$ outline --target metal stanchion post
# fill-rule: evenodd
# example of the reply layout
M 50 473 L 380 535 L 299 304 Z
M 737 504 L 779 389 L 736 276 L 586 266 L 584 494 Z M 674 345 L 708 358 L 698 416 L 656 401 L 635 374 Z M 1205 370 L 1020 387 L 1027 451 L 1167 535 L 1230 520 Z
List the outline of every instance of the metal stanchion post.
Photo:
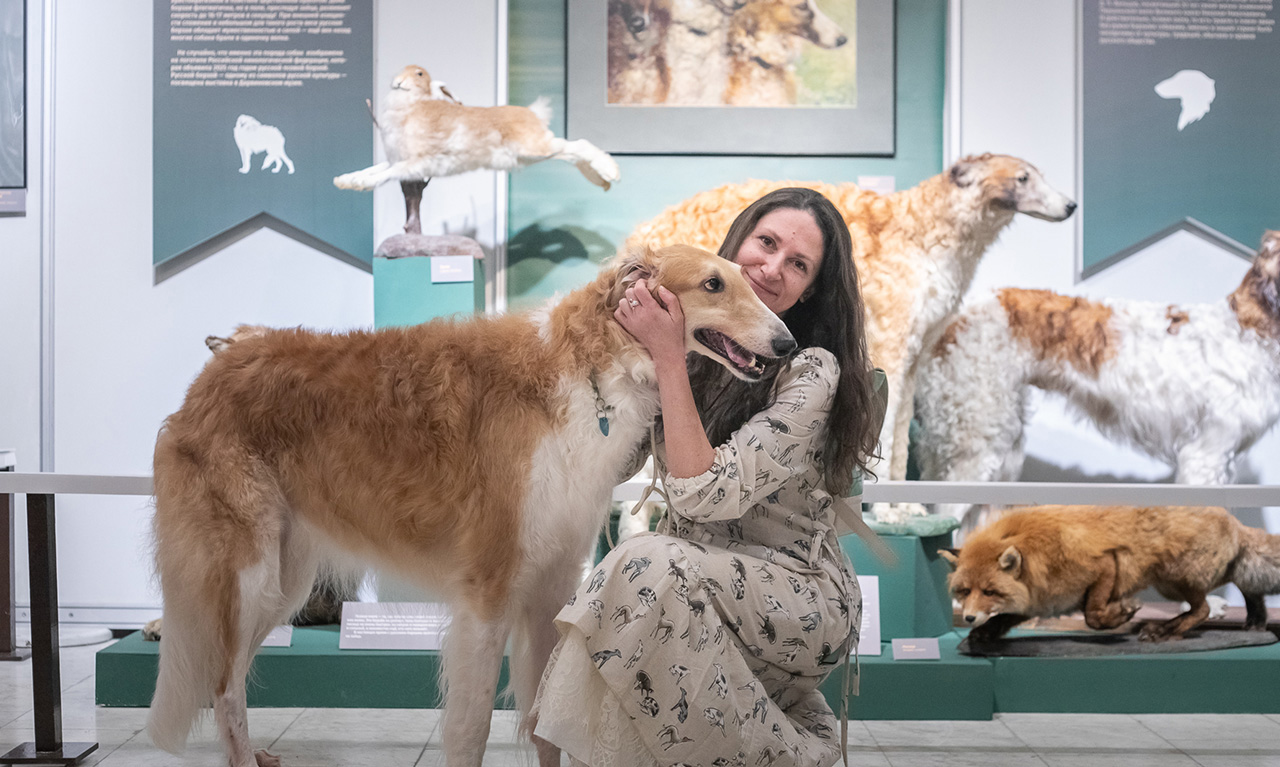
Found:
M 21 744 L 0 757 L 0 765 L 9 764 L 76 765 L 99 746 L 95 743 L 62 743 L 58 628 L 55 520 L 53 495 L 28 493 L 28 538 L 30 577 L 32 631 L 32 665 L 35 741 Z
M 23 661 L 31 656 L 29 648 L 18 648 L 16 637 L 16 596 L 14 551 L 15 505 L 14 494 L 0 492 L 0 661 Z M 13 451 L 0 450 L 0 471 L 11 472 L 16 468 Z

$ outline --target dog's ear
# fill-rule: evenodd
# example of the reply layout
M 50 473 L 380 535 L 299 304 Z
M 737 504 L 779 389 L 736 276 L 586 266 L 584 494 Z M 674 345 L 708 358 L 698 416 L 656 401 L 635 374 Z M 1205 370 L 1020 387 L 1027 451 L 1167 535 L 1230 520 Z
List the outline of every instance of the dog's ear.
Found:
M 1280 231 L 1272 230 L 1265 231 L 1261 241 L 1260 253 L 1268 255 L 1274 255 L 1280 252 Z
M 950 180 L 957 186 L 962 188 L 970 186 L 978 178 L 977 169 L 993 156 L 989 152 L 979 156 L 966 156 L 956 161 L 951 167 L 949 172 Z
M 1019 550 L 1015 547 L 1011 545 L 1001 554 L 998 561 L 1001 569 L 1016 578 L 1020 576 L 1023 562 L 1023 558 Z
M 626 289 L 641 279 L 651 279 L 656 273 L 656 260 L 653 248 L 647 244 L 628 245 L 617 257 L 617 266 L 615 272 L 614 284 L 610 296 L 610 306 L 615 305 L 622 300 Z
M 210 351 L 216 354 L 220 352 L 233 343 L 230 339 L 211 335 L 206 337 L 205 342 Z
M 957 568 L 959 564 L 960 549 L 956 548 L 952 549 L 947 548 L 943 548 L 938 550 L 939 555 L 946 561 L 948 562 L 953 569 Z

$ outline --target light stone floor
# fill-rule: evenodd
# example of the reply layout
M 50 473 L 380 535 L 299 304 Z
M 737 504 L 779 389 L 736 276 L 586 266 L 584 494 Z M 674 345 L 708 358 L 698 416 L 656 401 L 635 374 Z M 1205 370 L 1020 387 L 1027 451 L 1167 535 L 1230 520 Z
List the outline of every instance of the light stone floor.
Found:
M 862 767 L 1207 767 L 1280 767 L 1280 715 L 1113 715 L 999 714 L 994 721 L 875 721 L 850 723 L 850 763 Z M 255 744 L 282 756 L 284 767 L 443 767 L 438 710 L 300 709 L 250 709 L 250 734 Z M 181 758 L 154 749 L 143 730 L 146 709 L 99 708 L 94 705 L 94 652 L 105 645 L 62 649 L 61 664 L 64 742 L 97 741 L 100 748 L 83 763 L 112 767 L 221 767 L 226 764 L 209 725 Z M 31 661 L 0 664 L 0 754 L 21 742 L 32 741 Z M 489 767 L 524 767 L 537 764 L 529 745 L 516 741 L 514 718 L 507 712 L 496 712 L 484 764 Z

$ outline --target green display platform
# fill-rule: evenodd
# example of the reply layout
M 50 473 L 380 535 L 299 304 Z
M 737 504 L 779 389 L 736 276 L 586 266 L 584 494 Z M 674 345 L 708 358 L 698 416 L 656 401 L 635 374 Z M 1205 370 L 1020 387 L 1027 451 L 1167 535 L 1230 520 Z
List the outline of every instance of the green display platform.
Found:
M 939 637 L 951 630 L 952 608 L 946 582 L 950 567 L 938 554 L 938 549 L 951 546 L 950 533 L 927 538 L 901 535 L 884 535 L 880 537 L 898 557 L 898 564 L 891 568 L 869 550 L 857 536 L 844 536 L 839 540 L 858 574 L 879 576 L 881 615 L 881 638 L 886 641 L 895 638 Z
M 413 708 L 432 708 L 441 705 L 438 692 L 439 652 L 432 651 L 338 650 L 338 626 L 294 628 L 291 648 L 262 648 L 253 663 L 247 697 L 250 707 Z M 99 651 L 96 656 L 96 704 L 106 706 L 150 706 L 158 670 L 159 643 L 144 641 L 138 631 Z M 500 685 L 507 685 L 507 667 L 504 659 Z M 497 708 L 513 708 L 511 701 L 496 700 Z
M 994 712 L 1156 713 L 1280 713 L 1280 644 L 1209 652 L 1103 658 L 970 658 L 955 651 L 964 632 L 949 632 L 939 637 L 940 661 L 893 661 L 889 643 L 883 646 L 883 655 L 860 658 L 861 695 L 851 700 L 851 718 L 862 719 L 989 720 Z M 428 708 L 440 706 L 437 690 L 438 652 L 337 650 L 337 627 L 295 629 L 292 648 L 264 648 L 254 663 L 248 701 L 253 707 Z M 143 641 L 136 632 L 97 653 L 96 700 L 100 706 L 149 706 L 156 676 L 158 644 Z M 833 709 L 837 709 L 841 678 L 839 669 L 821 687 Z M 497 699 L 497 708 L 511 708 L 511 702 Z

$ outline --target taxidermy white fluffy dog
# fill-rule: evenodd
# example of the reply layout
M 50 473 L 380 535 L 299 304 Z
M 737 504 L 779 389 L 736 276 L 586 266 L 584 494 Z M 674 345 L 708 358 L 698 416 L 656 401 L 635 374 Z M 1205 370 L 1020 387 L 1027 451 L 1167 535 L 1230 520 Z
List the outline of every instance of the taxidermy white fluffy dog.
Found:
M 294 164 L 284 151 L 285 138 L 277 127 L 263 124 L 254 117 L 242 114 L 238 117 L 233 132 L 233 137 L 238 147 L 242 164 L 238 171 L 243 174 L 250 172 L 252 155 L 261 152 L 265 152 L 262 170 L 271 165 L 273 173 L 278 173 L 282 165 L 287 166 L 288 173 L 294 173 Z
M 548 127 L 551 115 L 548 102 L 542 98 L 529 107 L 512 106 L 468 107 L 440 95 L 448 92 L 434 89 L 431 77 L 424 68 L 409 65 L 395 78 L 378 122 L 388 162 L 336 177 L 333 182 L 341 189 L 369 190 L 387 181 L 423 181 L 438 176 L 449 176 L 480 169 L 511 170 L 551 158 L 573 163 L 588 180 L 606 190 L 620 178 L 620 170 L 612 157 L 585 140 L 570 141 L 556 137 Z
M 923 479 L 959 481 L 1016 480 L 1021 470 L 1029 386 L 1060 393 L 1105 434 L 1174 466 L 1178 483 L 1217 484 L 1232 482 L 1236 459 L 1273 426 L 1280 415 L 1280 232 L 1266 232 L 1255 260 L 1239 287 L 1221 303 L 1185 306 L 1115 300 L 1096 301 L 1039 290 L 1002 289 L 994 299 L 965 308 L 950 325 L 922 369 L 915 410 L 923 430 L 919 453 Z M 971 507 L 948 505 L 938 510 L 964 519 Z

